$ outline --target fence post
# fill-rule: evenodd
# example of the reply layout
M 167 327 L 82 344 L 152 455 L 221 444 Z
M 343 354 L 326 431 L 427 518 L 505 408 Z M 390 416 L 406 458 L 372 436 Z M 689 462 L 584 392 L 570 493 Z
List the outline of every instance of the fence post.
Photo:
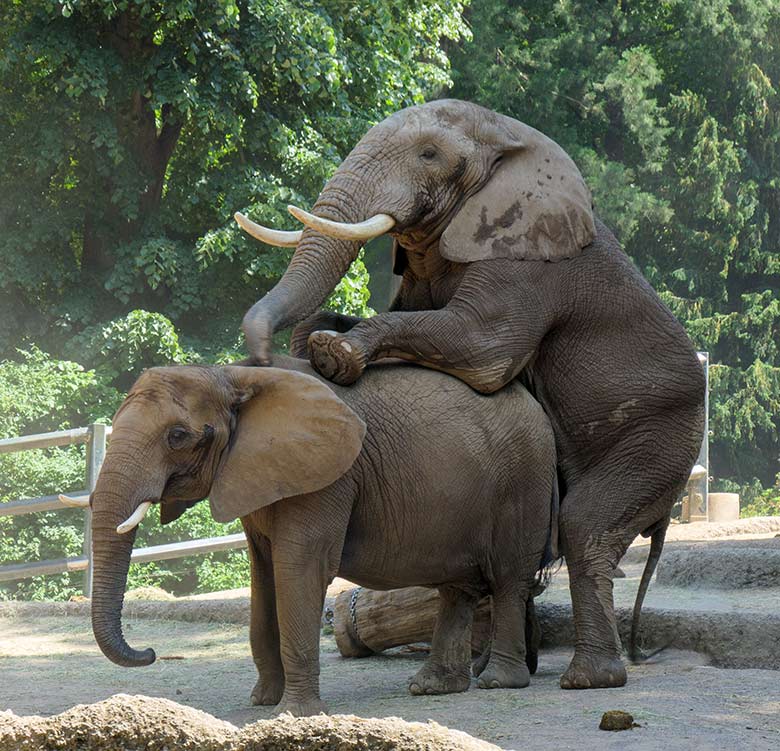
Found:
M 108 426 L 99 424 L 90 424 L 86 455 L 86 476 L 87 490 L 91 494 L 95 487 L 97 480 L 105 455 L 107 430 Z M 84 596 L 91 597 L 92 592 L 92 581 L 93 567 L 91 538 L 92 540 L 92 515 L 91 508 L 87 507 L 85 511 L 84 535 L 83 554 L 89 559 L 84 578 Z

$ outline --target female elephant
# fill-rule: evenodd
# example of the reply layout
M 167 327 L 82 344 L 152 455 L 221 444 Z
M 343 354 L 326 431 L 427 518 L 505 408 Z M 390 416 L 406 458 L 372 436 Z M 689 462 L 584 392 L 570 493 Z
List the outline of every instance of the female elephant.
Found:
M 275 244 L 298 244 L 290 266 L 280 282 L 245 315 L 244 328 L 253 357 L 261 364 L 267 361 L 271 334 L 309 316 L 323 302 L 370 235 L 389 231 L 395 239 L 395 269 L 404 279 L 391 311 L 365 321 L 328 313 L 315 315 L 293 333 L 293 352 L 308 353 L 317 371 L 339 384 L 354 383 L 370 360 L 392 355 L 452 374 L 484 394 L 499 390 L 521 373 L 549 415 L 556 437 L 562 493 L 560 524 L 561 545 L 569 570 L 577 636 L 576 654 L 560 683 L 565 689 L 622 686 L 626 679 L 613 612 L 612 573 L 631 540 L 639 533 L 653 536 L 653 561 L 660 553 L 670 510 L 690 471 L 703 437 L 704 376 L 685 331 L 621 250 L 610 231 L 592 216 L 590 195 L 577 168 L 561 148 L 533 128 L 466 102 L 443 100 L 403 110 L 370 129 L 319 195 L 313 214 L 290 208 L 308 227 L 301 233 L 270 232 L 237 214 L 238 221 L 255 236 Z M 429 395 L 420 391 L 421 405 Z
M 493 648 L 478 681 L 481 688 L 524 687 L 529 683 L 525 644 L 526 601 L 534 584 L 548 537 L 555 480 L 555 453 L 553 432 L 540 406 L 518 382 L 494 397 L 480 396 L 454 378 L 429 371 L 377 365 L 351 390 L 314 377 L 307 362 L 280 357 L 273 368 L 181 366 L 149 369 L 138 379 L 115 417 L 110 445 L 92 498 L 94 569 L 92 620 L 97 644 L 112 661 L 125 666 L 147 665 L 155 659 L 153 650 L 137 651 L 126 644 L 121 627 L 121 611 L 135 527 L 151 503 L 159 503 L 162 523 L 175 519 L 199 499 L 209 496 L 213 515 L 220 522 L 240 517 L 248 539 L 252 573 L 251 649 L 260 677 L 251 697 L 256 704 L 278 704 L 298 715 L 321 711 L 318 683 L 320 618 L 327 584 L 337 573 L 374 590 L 419 585 L 438 587 L 442 601 L 430 656 L 409 686 L 413 694 L 465 691 L 469 684 L 471 617 L 478 597 L 493 594 Z

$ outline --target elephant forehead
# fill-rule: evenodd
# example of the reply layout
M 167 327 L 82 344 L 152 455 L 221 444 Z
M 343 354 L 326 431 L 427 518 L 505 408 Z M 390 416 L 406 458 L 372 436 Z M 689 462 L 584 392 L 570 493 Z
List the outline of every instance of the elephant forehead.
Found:
M 211 369 L 198 366 L 179 366 L 177 367 L 152 368 L 144 372 L 134 384 L 116 415 L 115 419 L 125 410 L 132 405 L 143 407 L 153 407 L 159 411 L 161 417 L 170 413 L 191 412 L 212 412 L 215 405 L 221 402 L 221 393 L 215 384 Z
M 372 130 L 386 136 L 426 131 L 457 130 L 467 135 L 471 130 L 474 118 L 474 109 L 473 105 L 455 100 L 444 100 L 410 107 L 395 113 L 377 125 Z

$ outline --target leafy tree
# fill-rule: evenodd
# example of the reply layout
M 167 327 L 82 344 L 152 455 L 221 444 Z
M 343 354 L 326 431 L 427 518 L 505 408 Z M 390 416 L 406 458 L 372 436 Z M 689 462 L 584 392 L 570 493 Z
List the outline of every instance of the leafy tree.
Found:
M 780 467 L 780 100 L 780 2 L 776 0 L 625 2 L 507 3 L 496 0 L 480 0 L 469 12 L 474 39 L 453 53 L 454 94 L 520 118 L 559 141 L 574 156 L 593 191 L 596 210 L 617 233 L 627 251 L 685 325 L 697 346 L 711 352 L 711 390 L 712 465 L 724 488 L 757 480 L 769 487 Z
M 11 0 L 0 7 L 0 149 L 6 164 L 0 175 L 0 354 L 11 354 L 22 334 L 54 354 L 69 337 L 138 308 L 166 313 L 187 339 L 225 347 L 234 342 L 242 313 L 283 271 L 290 253 L 266 249 L 241 234 L 231 220 L 234 210 L 248 211 L 261 221 L 282 225 L 290 221 L 283 206 L 290 201 L 309 203 L 340 159 L 369 125 L 397 108 L 419 101 L 448 83 L 449 65 L 440 43 L 466 33 L 458 0 L 425 4 L 404 0 L 357 4 L 343 0 L 169 0 Z M 364 307 L 361 261 L 335 303 L 358 309 Z

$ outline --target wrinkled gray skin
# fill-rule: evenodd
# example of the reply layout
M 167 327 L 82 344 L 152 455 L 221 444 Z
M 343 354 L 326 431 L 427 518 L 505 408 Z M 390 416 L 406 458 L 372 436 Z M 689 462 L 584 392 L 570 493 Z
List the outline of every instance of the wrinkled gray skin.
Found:
M 404 278 L 390 311 L 365 320 L 323 312 L 314 314 L 359 252 L 359 243 L 334 240 L 306 228 L 285 276 L 245 316 L 243 327 L 255 361 L 265 362 L 272 333 L 312 315 L 293 332 L 292 353 L 310 357 L 317 370 L 340 384 L 354 383 L 369 361 L 390 355 L 453 374 L 480 392 L 495 393 L 520 374 L 544 406 L 556 434 L 562 495 L 559 540 L 569 568 L 577 639 L 575 655 L 560 684 L 567 689 L 623 686 L 626 679 L 613 612 L 612 573 L 627 547 L 637 534 L 652 535 L 659 555 L 671 508 L 686 481 L 702 441 L 704 388 L 703 372 L 685 332 L 602 223 L 581 211 L 579 224 L 570 222 L 572 215 L 553 217 L 535 236 L 518 223 L 554 204 L 553 198 L 534 190 L 582 178 L 557 145 L 520 123 L 464 102 L 445 100 L 401 111 L 370 130 L 324 188 L 312 212 L 330 219 L 357 223 L 379 212 L 395 217 L 395 268 Z M 548 175 L 539 148 L 563 165 L 561 174 Z M 531 159 L 533 175 L 523 174 L 524 147 Z M 589 236 L 583 247 L 570 239 L 579 232 Z
M 554 436 L 542 408 L 518 382 L 494 397 L 482 396 L 448 375 L 401 366 L 374 365 L 355 388 L 341 388 L 317 376 L 306 361 L 278 357 L 271 368 L 185 366 L 149 369 L 139 378 L 115 417 L 112 437 L 92 500 L 94 565 L 93 629 L 100 648 L 112 661 L 125 666 L 147 665 L 156 658 L 152 650 L 136 651 L 125 642 L 121 626 L 121 611 L 134 531 L 120 536 L 115 529 L 144 500 L 160 501 L 162 521 L 171 521 L 208 494 L 215 518 L 221 521 L 240 515 L 248 539 L 252 578 L 251 649 L 260 677 L 251 695 L 254 704 L 278 704 L 281 710 L 304 716 L 325 709 L 319 697 L 319 622 L 327 585 L 336 574 L 376 590 L 417 585 L 437 587 L 442 598 L 430 656 L 408 687 L 413 694 L 464 691 L 470 683 L 470 624 L 477 599 L 493 593 L 493 647 L 478 681 L 481 688 L 524 687 L 529 683 L 524 631 L 526 606 L 547 541 L 555 472 Z

